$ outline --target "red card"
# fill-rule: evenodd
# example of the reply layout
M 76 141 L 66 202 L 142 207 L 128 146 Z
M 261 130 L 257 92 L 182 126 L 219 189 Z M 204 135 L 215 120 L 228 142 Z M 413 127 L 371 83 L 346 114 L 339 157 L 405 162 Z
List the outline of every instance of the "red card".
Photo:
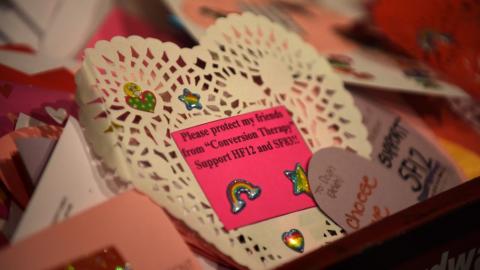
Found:
M 463 88 L 475 97 L 480 98 L 480 51 L 480 36 L 477 31 L 480 27 L 480 5 L 473 0 L 425 0 L 421 1 L 411 0 L 380 0 L 374 2 L 372 6 L 372 16 L 375 24 L 388 38 L 411 55 L 430 64 L 434 68 L 445 75 L 447 79 Z

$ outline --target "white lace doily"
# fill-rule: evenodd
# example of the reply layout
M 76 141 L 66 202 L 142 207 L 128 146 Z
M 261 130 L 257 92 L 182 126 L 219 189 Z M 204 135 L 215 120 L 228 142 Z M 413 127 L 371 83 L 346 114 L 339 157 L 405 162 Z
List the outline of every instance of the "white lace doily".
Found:
M 93 150 L 109 168 L 114 169 L 119 176 L 129 181 L 176 217 L 184 222 L 208 242 L 240 264 L 255 269 L 272 268 L 301 255 L 284 246 L 281 234 L 293 228 L 300 230 L 305 238 L 305 252 L 314 249 L 340 236 L 340 229 L 315 207 L 226 232 L 171 137 L 172 132 L 227 117 L 281 105 L 285 106 L 312 151 L 332 145 L 348 149 L 366 157 L 370 155 L 371 147 L 367 139 L 367 132 L 361 121 L 361 115 L 354 105 L 352 97 L 343 87 L 342 83 L 331 71 L 325 60 L 299 38 L 264 18 L 249 14 L 242 14 L 220 19 L 209 30 L 198 46 L 192 49 L 182 49 L 173 44 L 152 39 L 115 37 L 110 42 L 104 41 L 98 42 L 94 49 L 87 50 L 84 63 L 77 75 L 77 99 L 80 106 L 80 119 Z M 189 110 L 179 98 L 185 88 L 200 96 L 202 108 Z

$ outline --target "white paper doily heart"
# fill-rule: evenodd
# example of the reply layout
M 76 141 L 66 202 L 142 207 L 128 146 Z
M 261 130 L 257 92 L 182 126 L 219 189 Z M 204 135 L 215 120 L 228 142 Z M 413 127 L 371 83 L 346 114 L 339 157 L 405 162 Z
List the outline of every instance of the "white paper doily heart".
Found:
M 272 268 L 301 255 L 283 245 L 281 234 L 293 228 L 300 230 L 305 238 L 305 251 L 312 250 L 340 236 L 340 229 L 316 208 L 304 210 L 226 232 L 171 136 L 172 132 L 231 116 L 281 105 L 285 106 L 312 151 L 332 145 L 350 150 L 368 158 L 371 148 L 359 112 L 355 107 L 352 98 L 326 63 L 313 49 L 296 36 L 263 18 L 249 14 L 230 16 L 217 22 L 198 46 L 192 49 L 182 49 L 173 44 L 137 37 L 118 37 L 97 43 L 94 49 L 87 50 L 84 63 L 76 78 L 78 87 L 77 98 L 80 108 L 80 118 L 93 151 L 122 178 L 128 180 L 196 232 L 208 242 L 240 264 L 255 269 Z M 202 107 L 189 110 L 179 98 L 184 92 L 188 88 L 193 94 L 191 98 L 200 98 Z
M 200 47 L 210 54 L 214 68 L 213 72 L 220 75 L 216 79 L 233 92 L 245 97 L 252 105 L 256 102 L 266 106 L 285 105 L 290 111 L 294 112 L 295 122 L 313 151 L 331 145 L 340 145 L 368 157 L 370 150 L 370 145 L 363 142 L 368 131 L 359 127 L 362 117 L 353 104 L 353 100 L 350 94 L 344 90 L 342 82 L 332 75 L 330 66 L 323 58 L 319 57 L 315 49 L 303 41 L 299 36 L 289 33 L 281 26 L 271 23 L 267 18 L 246 13 L 241 16 L 235 15 L 220 19 L 211 27 L 207 31 L 206 36 L 200 40 Z

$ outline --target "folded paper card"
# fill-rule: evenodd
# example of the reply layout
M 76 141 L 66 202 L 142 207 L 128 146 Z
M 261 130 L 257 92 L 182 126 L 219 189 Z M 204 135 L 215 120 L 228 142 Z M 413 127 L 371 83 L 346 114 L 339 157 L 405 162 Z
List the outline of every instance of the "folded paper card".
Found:
M 120 195 L 84 213 L 48 228 L 5 249 L 0 252 L 0 269 L 39 269 L 57 269 L 62 266 L 66 269 L 70 269 L 68 265 L 88 264 L 88 257 L 95 256 L 105 259 L 106 254 L 95 254 L 105 249 L 110 253 L 117 253 L 122 258 L 117 258 L 116 263 L 122 260 L 134 269 L 200 269 L 195 258 L 163 210 L 148 199 L 134 191 L 130 191 Z M 109 264 L 110 269 L 119 269 Z M 48 242 L 48 248 L 44 247 Z
M 15 141 L 19 155 L 26 170 L 28 174 L 28 177 L 32 186 L 36 186 L 39 180 L 39 178 L 45 166 L 48 161 L 56 143 L 56 140 L 45 138 L 20 138 Z
M 297 36 L 264 18 L 247 13 L 221 19 L 207 31 L 199 46 L 189 49 L 182 49 L 173 44 L 138 37 L 118 38 L 97 43 L 95 48 L 86 51 L 85 61 L 77 76 L 80 119 L 93 150 L 108 167 L 114 169 L 117 175 L 151 197 L 222 253 L 230 257 L 238 264 L 254 268 L 273 268 L 302 254 L 284 244 L 281 235 L 294 228 L 302 232 L 306 251 L 316 248 L 339 236 L 342 230 L 328 220 L 312 203 L 309 193 L 305 164 L 309 152 L 333 145 L 348 149 L 366 157 L 370 155 L 371 148 L 359 111 L 355 108 L 351 95 L 344 90 L 342 82 L 333 74 L 327 62 Z M 239 129 L 242 120 L 263 115 L 267 121 L 254 120 L 257 127 L 243 126 Z M 266 150 L 256 157 L 234 158 Z M 277 149 L 273 140 L 288 147 Z M 250 133 L 255 133 L 259 138 L 248 140 Z M 216 149 L 219 138 L 224 149 Z M 283 200 L 295 202 L 290 207 Z M 275 171 L 275 176 L 265 177 Z
M 0 181 L 2 181 L 7 190 L 10 192 L 22 209 L 28 204 L 33 187 L 28 178 L 17 149 L 16 139 L 23 138 L 42 138 L 57 139 L 60 135 L 62 131 L 62 127 L 53 126 L 47 125 L 49 126 L 29 127 L 20 129 L 10 133 L 0 138 L 0 160 L 2 161 L 2 165 L 0 168 Z
M 70 117 L 59 140 L 50 156 L 49 160 L 39 179 L 39 183 L 33 195 L 13 238 L 14 242 L 21 240 L 41 230 L 105 201 L 117 193 L 126 189 L 126 185 L 115 185 L 115 181 L 108 177 L 108 173 L 97 170 L 82 134 L 81 128 L 76 120 Z

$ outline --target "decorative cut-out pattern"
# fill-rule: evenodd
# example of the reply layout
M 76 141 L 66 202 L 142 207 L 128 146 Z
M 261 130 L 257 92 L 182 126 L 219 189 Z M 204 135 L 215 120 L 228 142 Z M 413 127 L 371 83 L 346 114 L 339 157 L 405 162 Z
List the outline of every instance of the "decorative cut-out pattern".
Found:
M 200 42 L 202 49 L 206 50 L 213 62 L 213 72 L 216 78 L 215 84 L 224 86 L 231 91 L 243 96 L 248 105 L 258 105 L 270 107 L 276 105 L 284 105 L 293 113 L 292 117 L 307 143 L 313 151 L 327 146 L 338 145 L 357 152 L 362 155 L 368 154 L 369 145 L 362 142 L 366 130 L 356 129 L 361 118 L 361 114 L 356 110 L 350 95 L 343 88 L 342 82 L 330 74 L 331 70 L 326 60 L 320 58 L 314 48 L 304 43 L 299 36 L 287 33 L 285 29 L 272 23 L 265 18 L 252 15 L 247 13 L 242 16 L 230 16 L 226 19 L 219 19 L 217 23 L 208 29 L 206 35 Z
M 226 231 L 197 183 L 170 134 L 174 131 L 239 114 L 267 108 L 276 105 L 285 105 L 312 152 L 327 146 L 336 145 L 368 157 L 371 148 L 367 140 L 367 131 L 361 123 L 361 115 L 355 107 L 349 93 L 343 89 L 341 81 L 331 74 L 329 66 L 314 50 L 299 39 L 266 19 L 249 14 L 230 16 L 217 22 L 210 30 L 199 46 L 192 49 L 182 49 L 173 44 L 137 37 L 115 37 L 110 42 L 104 41 L 98 42 L 94 49 L 88 49 L 82 68 L 77 75 L 78 99 L 80 106 L 80 119 L 85 128 L 85 133 L 94 151 L 110 169 L 114 169 L 118 176 L 129 181 L 176 217 L 180 219 L 214 246 L 237 262 L 251 268 L 271 268 L 300 255 L 285 248 L 278 236 L 292 227 L 300 228 L 312 249 L 341 236 L 340 229 L 317 209 L 308 209 L 230 231 Z M 125 102 L 125 93 L 122 88 L 127 82 L 132 82 L 154 94 L 155 104 L 151 111 L 135 110 Z M 179 97 L 185 94 L 184 88 L 201 97 L 201 106 L 189 110 Z M 318 233 L 334 231 L 336 235 Z

